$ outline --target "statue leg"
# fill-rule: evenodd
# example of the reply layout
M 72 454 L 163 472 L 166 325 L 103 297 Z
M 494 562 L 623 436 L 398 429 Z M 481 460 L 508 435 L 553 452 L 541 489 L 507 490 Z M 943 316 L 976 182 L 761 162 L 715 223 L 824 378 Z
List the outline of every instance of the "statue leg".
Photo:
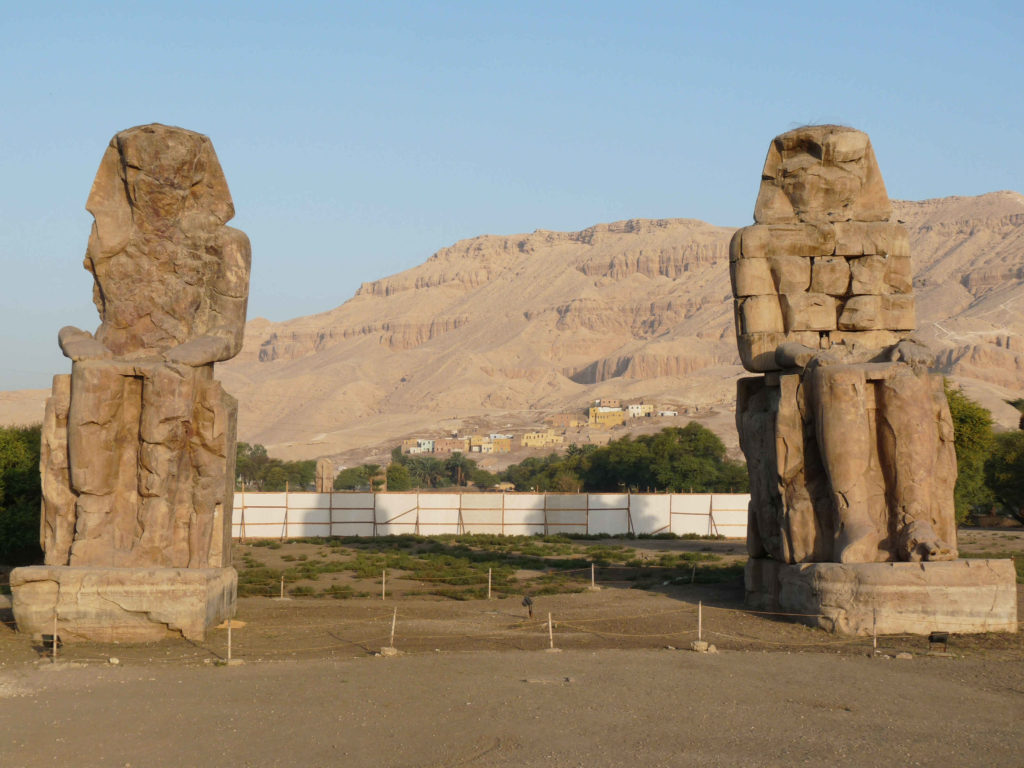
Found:
M 869 512 L 868 472 L 871 453 L 871 432 L 866 405 L 868 385 L 864 371 L 856 366 L 833 365 L 816 367 L 809 371 L 817 440 L 830 485 L 836 514 L 834 560 L 845 563 L 874 562 L 880 559 L 878 544 L 882 538 Z
M 916 374 L 910 366 L 897 364 L 886 378 L 880 382 L 878 403 L 879 443 L 884 459 L 882 463 L 888 477 L 890 514 L 894 517 L 897 554 L 901 560 L 954 560 L 957 552 L 935 532 L 939 524 L 933 497 L 940 446 L 939 424 L 936 416 L 930 376 Z
M 187 567 L 189 563 L 189 537 L 190 517 L 193 513 L 191 501 L 193 478 L 189 447 L 192 430 L 192 417 L 196 379 L 195 370 L 187 367 L 161 364 L 153 367 L 146 375 L 143 386 L 140 428 L 140 468 L 138 481 L 141 500 L 138 514 L 141 531 L 133 556 L 139 563 L 158 564 L 169 567 Z
M 68 412 L 68 458 L 71 489 L 77 496 L 75 507 L 76 527 L 69 560 L 69 565 L 117 565 L 117 543 L 122 537 L 116 529 L 125 527 L 116 513 L 116 495 L 123 454 L 119 433 L 124 414 L 125 378 L 114 367 L 100 362 L 74 363 L 71 378 L 71 394 Z

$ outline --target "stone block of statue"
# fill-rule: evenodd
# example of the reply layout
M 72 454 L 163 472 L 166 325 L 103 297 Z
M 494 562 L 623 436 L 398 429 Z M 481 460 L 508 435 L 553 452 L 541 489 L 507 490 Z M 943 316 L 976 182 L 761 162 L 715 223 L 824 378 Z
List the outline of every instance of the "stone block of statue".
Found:
M 956 471 L 952 425 L 940 378 L 927 373 L 928 352 L 911 339 L 915 321 L 909 241 L 905 229 L 895 220 L 868 135 L 840 126 L 809 126 L 779 135 L 770 144 L 754 214 L 755 224 L 737 231 L 732 240 L 730 258 L 738 345 L 744 367 L 761 375 L 738 382 L 737 426 L 750 471 L 752 497 L 747 541 L 751 556 L 784 563 L 952 560 L 957 556 L 953 493 Z

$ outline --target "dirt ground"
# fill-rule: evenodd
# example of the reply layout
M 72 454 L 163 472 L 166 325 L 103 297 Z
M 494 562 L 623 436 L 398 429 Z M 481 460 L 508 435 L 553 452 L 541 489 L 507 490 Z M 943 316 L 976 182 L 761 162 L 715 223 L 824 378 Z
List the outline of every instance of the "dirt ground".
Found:
M 0 625 L 0 766 L 154 766 L 237 765 L 456 766 L 781 765 L 1021 765 L 1024 761 L 1024 633 L 951 637 L 947 655 L 930 655 L 926 637 L 882 636 L 875 656 L 870 638 L 845 638 L 743 609 L 741 583 L 649 583 L 642 589 L 608 571 L 599 591 L 535 595 L 532 620 L 516 594 L 500 599 L 453 600 L 419 593 L 411 581 L 387 597 L 374 596 L 345 599 L 241 597 L 231 636 L 231 656 L 244 664 L 227 666 L 227 629 L 213 630 L 203 644 L 172 640 L 143 645 L 70 644 L 60 649 L 56 665 L 8 624 Z M 728 561 L 742 558 L 742 541 L 636 540 L 627 545 L 655 559 L 666 551 L 715 551 Z M 1024 531 L 965 531 L 960 536 L 964 553 L 1024 554 Z M 702 635 L 720 650 L 711 656 L 685 650 L 698 633 L 698 604 Z M 257 553 L 269 561 L 317 544 L 285 545 Z M 391 641 L 392 619 L 397 656 L 378 655 Z M 1018 609 L 1024 617 L 1024 594 L 1019 587 Z

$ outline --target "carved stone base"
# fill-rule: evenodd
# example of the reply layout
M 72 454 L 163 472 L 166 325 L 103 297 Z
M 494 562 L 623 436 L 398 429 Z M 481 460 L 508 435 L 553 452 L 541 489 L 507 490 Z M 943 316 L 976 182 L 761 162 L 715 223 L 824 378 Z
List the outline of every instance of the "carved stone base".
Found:
M 1017 593 L 1015 569 L 1011 560 L 959 560 L 943 562 L 903 562 L 850 564 L 828 563 L 783 564 L 773 560 L 752 558 L 745 569 L 746 603 L 752 609 L 792 614 L 792 619 L 840 634 L 857 635 L 909 633 L 926 634 L 932 631 L 948 631 L 954 633 L 1017 632 Z
M 181 636 L 191 640 L 203 640 L 207 629 L 233 615 L 237 591 L 237 572 L 232 568 L 189 569 L 185 568 L 115 568 L 60 566 L 34 566 L 15 569 L 10 574 L 13 612 L 19 631 L 36 637 L 53 631 L 54 614 L 57 618 L 57 631 L 62 641 L 145 642 Z

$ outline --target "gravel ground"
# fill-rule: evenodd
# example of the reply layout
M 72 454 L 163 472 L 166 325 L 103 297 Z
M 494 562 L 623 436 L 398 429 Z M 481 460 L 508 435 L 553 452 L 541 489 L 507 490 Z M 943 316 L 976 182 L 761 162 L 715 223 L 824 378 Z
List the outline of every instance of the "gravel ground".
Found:
M 251 664 L 230 667 L 163 665 L 24 668 L 0 671 L 0 750 L 3 766 L 330 766 L 655 766 L 898 765 L 1019 766 L 1021 762 L 1020 716 L 1024 713 L 1023 665 L 941 658 L 885 659 L 804 653 L 724 652 L 714 655 L 664 650 L 555 652 L 456 652 Z
M 598 592 L 537 596 L 531 620 L 517 598 L 456 601 L 414 594 L 344 600 L 241 598 L 232 638 L 232 656 L 244 664 L 227 666 L 227 629 L 213 630 L 204 644 L 175 640 L 132 646 L 85 644 L 62 647 L 56 665 L 7 623 L 0 624 L 0 766 L 390 766 L 653 766 L 896 765 L 1019 766 L 1024 764 L 1024 633 L 952 637 L 946 656 L 929 655 L 924 637 L 881 637 L 877 656 L 869 638 L 844 638 L 743 609 L 739 583 L 659 586 L 644 591 L 610 583 Z M 1024 534 L 962 535 L 964 549 L 1019 553 Z M 699 604 L 704 637 L 718 646 L 719 654 L 684 651 L 697 634 Z M 393 615 L 398 656 L 377 655 L 389 642 Z M 552 613 L 555 651 L 550 651 L 547 614 Z M 11 619 L 0 604 L 0 622 Z

